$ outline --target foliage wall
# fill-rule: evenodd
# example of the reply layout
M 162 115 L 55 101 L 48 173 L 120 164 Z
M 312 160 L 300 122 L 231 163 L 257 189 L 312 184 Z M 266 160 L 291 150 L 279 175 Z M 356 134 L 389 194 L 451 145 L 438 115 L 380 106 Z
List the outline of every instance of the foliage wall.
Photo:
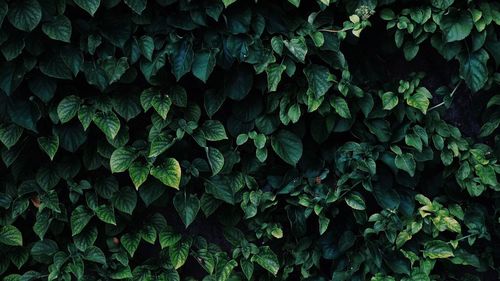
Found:
M 268 0 L 0 0 L 0 277 L 5 281 L 56 280 L 374 280 L 498 280 L 500 267 L 500 199 L 499 195 L 500 153 L 500 72 L 500 2 L 493 0 Z

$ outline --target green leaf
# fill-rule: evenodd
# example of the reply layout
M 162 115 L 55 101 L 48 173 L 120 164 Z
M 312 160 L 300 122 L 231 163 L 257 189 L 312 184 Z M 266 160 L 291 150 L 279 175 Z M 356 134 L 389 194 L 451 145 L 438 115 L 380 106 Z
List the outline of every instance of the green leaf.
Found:
M 118 133 L 120 129 L 120 121 L 114 112 L 97 112 L 94 116 L 93 121 L 97 126 L 108 138 L 113 139 L 115 138 Z
M 364 210 L 366 209 L 366 205 L 364 200 L 360 194 L 354 193 L 350 193 L 345 197 L 345 201 L 349 207 L 350 206 L 352 209 L 359 210 Z
M 13 246 L 22 246 L 23 244 L 22 234 L 21 231 L 14 226 L 12 225 L 8 225 L 4 226 L 0 226 L 0 244 L 3 244 Z
M 146 9 L 147 1 L 148 0 L 124 0 L 125 4 L 131 8 L 134 12 L 140 15 Z
M 238 0 L 222 0 L 223 3 L 226 8 L 230 5 L 236 2 Z
M 175 269 L 177 269 L 181 267 L 186 262 L 189 252 L 190 247 L 190 243 L 187 241 L 180 241 L 171 247 L 169 247 L 169 252 L 170 260 Z
M 420 87 L 416 89 L 416 90 L 406 101 L 409 106 L 419 109 L 422 113 L 426 114 L 428 107 L 430 103 L 429 99 L 432 98 L 432 94 L 425 88 L 424 87 Z
M 152 106 L 159 115 L 165 120 L 172 104 L 172 102 L 169 96 L 165 95 L 155 95 L 151 100 L 151 104 Z
M 73 236 L 77 235 L 82 232 L 82 231 L 85 227 L 90 221 L 93 216 L 93 212 L 86 207 L 82 205 L 76 207 L 71 214 L 71 220 L 70 218 L 72 234 Z
M 295 166 L 298 162 L 302 156 L 303 148 L 301 140 L 293 133 L 289 131 L 285 130 L 281 130 L 273 136 L 271 140 L 271 144 L 273 149 L 277 155 L 287 163 L 293 166 Z
M 272 92 L 276 91 L 279 84 L 281 80 L 282 73 L 286 70 L 286 66 L 282 64 L 273 64 L 269 66 L 268 66 L 266 70 L 267 76 L 267 82 L 268 92 Z
M 300 4 L 300 0 L 289 0 L 287 1 L 293 5 L 298 8 Z
M 386 92 L 382 95 L 382 99 L 383 109 L 388 110 L 390 110 L 397 106 L 397 105 L 399 101 L 398 96 L 392 92 Z
M 167 158 L 161 165 L 153 167 L 150 171 L 150 174 L 154 177 L 160 180 L 163 184 L 176 189 L 179 189 L 179 186 L 181 178 L 181 169 L 179 163 L 176 159 L 172 158 Z
M 102 221 L 109 224 L 116 225 L 116 221 L 115 217 L 114 210 L 111 206 L 106 205 L 102 205 L 95 209 L 95 212 L 98 218 Z
M 416 163 L 412 154 L 408 153 L 403 153 L 400 155 L 396 155 L 395 160 L 395 164 L 397 168 L 406 171 L 409 175 L 413 177 L 415 173 L 416 165 Z
M 224 157 L 223 155 L 218 149 L 210 147 L 206 147 L 208 148 L 205 148 L 209 164 L 212 171 L 212 175 L 215 175 L 219 173 L 222 169 L 224 165 Z
M 296 37 L 298 38 L 294 38 L 289 41 L 284 40 L 284 43 L 285 47 L 289 50 L 291 54 L 301 62 L 304 62 L 305 60 L 306 55 L 308 51 L 305 39 L 304 37 Z
M 149 154 L 148 157 L 157 157 L 168 149 L 174 144 L 176 140 L 172 137 L 169 135 L 164 134 L 160 134 L 160 135 L 154 137 L 150 144 Z
M 155 49 L 154 41 L 152 37 L 150 36 L 144 35 L 139 38 L 138 42 L 141 52 L 147 59 L 151 61 L 153 57 L 154 47 Z
M 216 64 L 216 58 L 214 52 L 210 50 L 203 50 L 196 52 L 193 62 L 192 67 L 192 71 L 193 75 L 202 81 L 206 83 Z
M 110 166 L 112 173 L 122 172 L 126 171 L 130 167 L 132 163 L 138 156 L 135 150 L 131 148 L 127 147 L 123 147 L 116 149 L 112 154 L 110 158 Z
M 424 245 L 424 249 L 423 253 L 424 257 L 426 257 L 432 259 L 442 259 L 452 257 L 454 256 L 453 250 L 450 244 L 447 243 L 443 241 L 438 240 L 435 240 L 427 242 Z
M 75 117 L 78 112 L 80 105 L 82 102 L 80 98 L 76 96 L 72 95 L 70 95 L 61 100 L 57 107 L 57 114 L 61 123 L 65 123 L 69 121 L 74 117 Z
M 50 38 L 54 40 L 57 40 L 69 43 L 71 38 L 72 30 L 71 22 L 66 16 L 62 15 L 58 15 L 51 21 L 43 24 L 42 27 L 43 32 Z
M 126 57 L 122 57 L 117 60 L 116 59 L 111 57 L 112 58 L 105 59 L 102 64 L 102 67 L 107 77 L 109 85 L 119 80 L 129 67 L 128 61 Z
M 194 53 L 192 47 L 192 43 L 186 39 L 179 42 L 173 50 L 172 54 L 169 57 L 172 66 L 171 70 L 175 77 L 178 82 L 185 74 L 191 71 L 191 67 L 194 59 Z
M 84 253 L 83 255 L 86 260 L 106 265 L 106 258 L 103 252 L 100 248 L 94 246 L 90 246 L 92 247 L 87 248 Z
M 321 65 L 311 64 L 306 67 L 303 71 L 307 79 L 309 88 L 308 91 L 312 93 L 315 98 L 319 98 L 325 95 L 332 86 L 333 84 L 330 78 L 331 75 L 327 67 Z
M 255 262 L 268 271 L 274 275 L 278 273 L 280 267 L 278 258 L 274 252 L 267 246 L 259 247 L 259 251 L 257 255 L 252 256 L 251 261 Z
M 133 162 L 128 169 L 129 171 L 129 175 L 136 189 L 140 189 L 139 188 L 147 179 L 150 172 L 150 167 L 139 162 Z
M 479 164 L 474 167 L 477 175 L 478 175 L 482 183 L 485 184 L 490 185 L 494 187 L 498 187 L 498 183 L 496 173 L 493 167 L 488 165 L 489 166 L 484 166 Z
M 174 245 L 178 243 L 181 239 L 181 235 L 172 231 L 167 229 L 163 229 L 159 234 L 159 238 L 160 244 L 162 249 L 173 246 Z
M 8 16 L 9 22 L 16 28 L 23 31 L 29 32 L 36 28 L 40 22 L 42 17 L 42 8 L 37 0 L 19 0 L 11 3 L 10 7 L 9 5 Z
M 205 121 L 201 128 L 203 132 L 205 139 L 209 141 L 218 141 L 227 139 L 227 137 L 225 129 L 221 122 L 216 120 L 209 120 Z
M 441 19 L 440 24 L 440 28 L 443 32 L 446 42 L 450 42 L 462 40 L 469 36 L 472 30 L 474 23 L 470 13 L 466 10 L 463 10 L 459 12 L 451 12 L 444 15 Z
M 121 236 L 121 243 L 125 249 L 130 255 L 132 257 L 133 257 L 140 243 L 141 239 L 140 235 L 137 233 L 127 233 Z
M 252 71 L 245 67 L 240 66 L 233 70 L 229 72 L 226 75 L 224 83 L 225 84 L 224 91 L 224 95 L 234 100 L 241 100 L 245 98 L 249 93 L 252 88 L 253 84 L 253 80 L 254 76 Z M 207 103 L 204 104 L 207 105 Z
M 132 187 L 126 186 L 122 188 L 121 189 L 121 190 L 115 193 L 112 199 L 113 205 L 116 209 L 127 214 L 132 215 L 137 203 L 137 193 Z
M 49 157 L 52 161 L 59 147 L 59 138 L 56 134 L 52 136 L 46 137 L 39 137 L 37 140 L 40 147 Z
M 175 195 L 173 199 L 173 203 L 175 208 L 186 228 L 195 220 L 196 216 L 199 211 L 200 207 L 200 202 L 196 195 L 190 194 L 189 195 L 185 192 L 180 192 Z
M 460 63 L 460 75 L 462 79 L 464 79 L 468 87 L 474 92 L 481 90 L 485 85 L 488 79 L 488 72 L 487 63 L 489 56 L 487 52 L 482 49 L 478 51 L 473 53 L 460 55 L 458 58 Z
M 100 5 L 101 0 L 73 0 L 73 2 L 93 16 L 99 7 Z
M 21 136 L 23 132 L 23 128 L 14 124 L 7 125 L 1 124 L 0 125 L 0 141 L 9 149 L 15 145 L 17 143 Z
M 330 100 L 330 104 L 341 117 L 344 118 L 348 119 L 352 117 L 351 116 L 349 108 L 347 103 L 345 99 L 339 96 L 337 96 Z

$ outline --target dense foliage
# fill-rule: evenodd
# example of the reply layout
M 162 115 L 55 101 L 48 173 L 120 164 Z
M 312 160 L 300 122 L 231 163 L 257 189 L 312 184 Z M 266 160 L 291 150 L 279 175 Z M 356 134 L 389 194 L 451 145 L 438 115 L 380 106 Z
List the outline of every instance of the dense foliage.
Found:
M 500 115 L 500 3 L 495 0 L 267 0 L 0 0 L 0 270 L 3 281 L 58 280 L 374 280 L 498 280 L 500 271 L 500 139 L 499 133 Z

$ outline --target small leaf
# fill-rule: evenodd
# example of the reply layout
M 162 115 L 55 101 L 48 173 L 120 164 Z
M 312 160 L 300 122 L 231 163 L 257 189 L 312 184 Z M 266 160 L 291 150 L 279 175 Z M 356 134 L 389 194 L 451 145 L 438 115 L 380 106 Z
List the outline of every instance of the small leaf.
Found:
M 118 133 L 120 129 L 120 121 L 114 112 L 97 112 L 94 116 L 93 121 L 97 126 L 108 138 L 113 139 L 115 138 Z
M 71 120 L 72 118 L 76 116 L 80 107 L 81 102 L 82 102 L 80 98 L 76 96 L 72 95 L 66 97 L 58 104 L 57 109 L 57 114 L 61 123 L 65 123 Z
M 136 189 L 140 189 L 139 188 L 147 179 L 150 172 L 150 167 L 139 162 L 133 162 L 128 169 L 129 171 L 129 175 Z
M 222 169 L 224 165 L 224 157 L 223 155 L 218 149 L 210 147 L 207 147 L 206 150 L 208 161 L 212 171 L 212 175 L 215 175 L 219 173 Z
M 344 98 L 337 96 L 337 97 L 332 98 L 330 103 L 337 113 L 343 118 L 349 119 L 351 116 L 349 108 L 347 103 Z
M 227 135 L 224 127 L 220 121 L 214 120 L 207 120 L 203 125 L 201 128 L 205 137 L 206 140 L 211 141 L 218 141 L 227 139 Z
M 173 246 L 174 245 L 181 240 L 181 235 L 172 231 L 165 229 L 159 233 L 159 238 L 160 244 L 162 249 Z
M 99 7 L 100 5 L 101 0 L 73 0 L 73 2 L 93 16 Z
M 140 235 L 136 233 L 127 233 L 121 236 L 121 243 L 125 249 L 130 255 L 132 257 L 133 257 L 140 243 L 141 239 Z
M 285 46 L 290 52 L 296 58 L 301 62 L 304 62 L 305 60 L 306 55 L 308 51 L 307 45 L 304 37 L 296 37 L 298 38 L 294 38 L 289 41 L 284 41 Z
M 364 199 L 359 194 L 355 193 L 351 193 L 345 198 L 345 202 L 352 208 L 356 210 L 364 210 L 366 209 L 366 205 Z
M 151 100 L 151 104 L 152 106 L 159 115 L 165 120 L 172 104 L 172 102 L 169 96 L 165 95 L 155 95 Z
M 56 135 L 52 136 L 46 137 L 39 137 L 37 140 L 40 147 L 49 157 L 52 161 L 58 149 L 59 145 L 59 137 Z
M 453 250 L 450 244 L 447 243 L 443 241 L 438 240 L 434 240 L 432 241 L 426 242 L 424 245 L 424 249 L 423 253 L 425 258 L 426 257 L 432 259 L 440 259 L 452 257 L 454 256 Z
M 200 202 L 196 195 L 190 194 L 189 195 L 185 192 L 179 192 L 174 196 L 173 203 L 175 208 L 186 228 L 193 222 L 200 208 Z
M 108 79 L 109 84 L 111 84 L 119 80 L 121 77 L 129 67 L 129 65 L 126 57 L 122 57 L 117 60 L 114 58 L 109 58 L 104 60 L 102 64 L 102 67 Z
M 62 15 L 58 15 L 51 21 L 43 24 L 42 27 L 43 32 L 50 38 L 54 40 L 57 40 L 69 43 L 71 38 L 72 30 L 71 22 L 66 16 Z
M 192 71 L 193 75 L 202 81 L 206 83 L 216 64 L 216 58 L 212 50 L 202 50 L 195 54 L 192 66 Z
M 382 95 L 382 97 L 383 109 L 388 110 L 390 110 L 394 108 L 398 104 L 399 100 L 397 95 L 392 92 L 387 92 Z
M 276 154 L 287 163 L 293 166 L 295 166 L 298 162 L 302 156 L 303 148 L 301 140 L 293 133 L 289 131 L 285 130 L 281 130 L 276 134 L 272 137 L 271 142 L 272 147 Z
M 260 247 L 259 250 L 258 254 L 254 255 L 251 259 L 252 262 L 256 262 L 262 267 L 274 275 L 278 274 L 279 268 L 279 263 L 278 258 L 274 252 L 267 246 L 263 246 L 265 247 Z
M 134 12 L 140 15 L 146 9 L 147 1 L 148 0 L 124 0 L 125 4 L 131 8 Z
M 272 64 L 266 69 L 267 77 L 268 88 L 268 92 L 272 92 L 276 91 L 280 81 L 281 81 L 281 77 L 286 68 L 285 65 L 279 64 Z
M 181 267 L 186 262 L 189 252 L 190 247 L 190 243 L 187 241 L 180 241 L 171 247 L 169 247 L 169 252 L 170 260 L 175 269 L 177 269 Z
M 106 258 L 103 252 L 100 248 L 94 246 L 90 246 L 92 247 L 87 248 L 84 253 L 83 255 L 86 260 L 106 265 Z
M 130 166 L 132 163 L 138 156 L 135 150 L 131 148 L 126 147 L 122 147 L 115 150 L 112 154 L 110 158 L 110 166 L 112 173 L 123 172 L 127 170 Z
M 415 93 L 414 93 L 406 100 L 408 105 L 409 105 L 420 110 L 422 113 L 426 114 L 428 107 L 430 103 L 429 99 L 433 97 L 432 96 L 431 94 L 427 89 L 423 87 L 420 87 L 416 89 Z
M 181 178 L 181 169 L 179 163 L 176 159 L 171 158 L 167 158 L 161 165 L 154 167 L 150 170 L 150 174 L 154 177 L 160 180 L 163 184 L 179 190 L 179 186 Z
M 72 234 L 74 236 L 80 233 L 85 227 L 89 222 L 93 216 L 93 212 L 86 207 L 82 205 L 76 207 L 71 214 L 71 220 L 70 218 Z
M 112 199 L 113 205 L 116 209 L 127 214 L 132 215 L 137 203 L 137 193 L 132 187 L 126 186 L 119 191 L 115 193 Z
M 115 215 L 114 213 L 114 209 L 110 206 L 104 205 L 102 205 L 95 209 L 95 212 L 98 218 L 102 221 L 109 224 L 116 225 Z
M 413 177 L 415 173 L 416 165 L 416 163 L 412 154 L 408 153 L 403 153 L 400 155 L 396 155 L 395 160 L 395 164 L 397 168 L 406 171 L 409 175 Z

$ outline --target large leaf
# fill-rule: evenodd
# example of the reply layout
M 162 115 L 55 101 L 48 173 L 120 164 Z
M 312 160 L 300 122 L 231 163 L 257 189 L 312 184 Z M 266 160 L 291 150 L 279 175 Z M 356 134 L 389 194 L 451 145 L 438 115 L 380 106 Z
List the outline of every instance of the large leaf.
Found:
M 460 12 L 453 12 L 445 14 L 441 19 L 440 23 L 440 27 L 443 32 L 445 40 L 449 42 L 457 41 L 465 39 L 471 33 L 473 26 L 473 20 L 471 15 L 468 11 L 464 10 Z
M 468 87 L 474 92 L 476 92 L 482 89 L 486 83 L 488 78 L 488 73 L 487 62 L 489 57 L 486 51 L 482 50 L 469 54 L 464 54 L 459 56 L 460 68 L 460 75 L 465 81 Z
M 37 0 L 19 0 L 13 2 L 10 6 L 8 12 L 8 18 L 11 24 L 18 29 L 25 31 L 32 31 L 40 23 L 42 16 L 42 10 L 41 6 Z

